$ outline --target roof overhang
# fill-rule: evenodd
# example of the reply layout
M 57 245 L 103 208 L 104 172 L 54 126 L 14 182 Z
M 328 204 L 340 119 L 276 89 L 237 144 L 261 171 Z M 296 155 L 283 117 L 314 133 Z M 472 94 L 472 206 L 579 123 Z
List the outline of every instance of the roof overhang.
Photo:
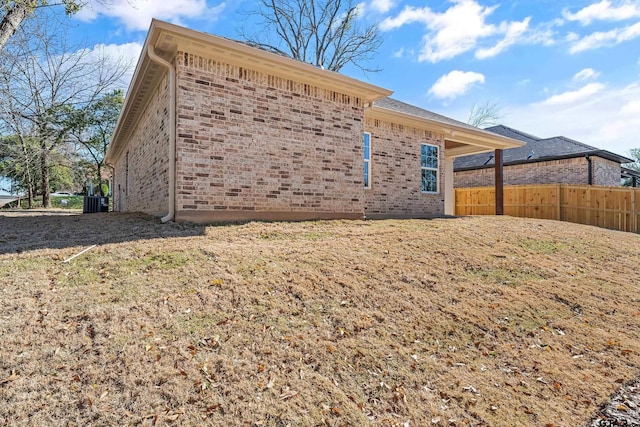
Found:
M 459 126 L 453 123 L 438 121 L 374 105 L 365 110 L 365 118 L 377 119 L 444 134 L 445 144 L 445 154 L 449 157 L 458 157 L 492 151 L 499 149 L 503 150 L 523 146 L 524 142 L 516 140 L 479 129 L 475 129 L 468 126 Z
M 601 157 L 621 164 L 630 163 L 634 161 L 631 159 L 606 150 L 596 150 L 591 152 L 585 152 L 585 155 L 589 155 Z
M 204 33 L 153 19 L 133 76 L 106 158 L 107 163 L 113 163 L 119 156 L 130 134 L 135 128 L 139 119 L 153 92 L 167 71 L 151 61 L 147 52 L 152 45 L 157 55 L 171 63 L 178 52 L 186 52 L 238 66 L 307 84 L 359 98 L 365 103 L 371 103 L 376 100 L 390 95 L 392 91 L 296 60 L 253 47 L 243 43 Z
M 640 171 L 635 170 L 633 169 L 622 167 L 621 170 L 621 176 L 624 178 L 634 178 L 639 179 L 640 177 Z
M 618 163 L 622 160 L 630 160 L 625 157 L 603 150 L 595 150 L 589 151 L 552 156 L 538 157 L 533 157 L 529 159 L 521 159 L 508 161 L 504 161 L 503 166 L 511 166 L 529 164 L 569 159 L 583 159 L 591 157 L 598 157 Z M 487 164 L 463 167 L 455 168 L 455 171 L 469 171 L 495 167 L 493 162 L 488 162 Z M 621 167 L 624 173 L 624 167 Z

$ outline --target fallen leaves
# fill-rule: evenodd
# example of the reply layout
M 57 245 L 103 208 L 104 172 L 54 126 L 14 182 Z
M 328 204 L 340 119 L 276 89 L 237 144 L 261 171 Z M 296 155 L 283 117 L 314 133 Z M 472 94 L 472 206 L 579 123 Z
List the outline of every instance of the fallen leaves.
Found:
M 286 400 L 291 398 L 297 395 L 299 393 L 296 391 L 294 391 L 289 388 L 290 387 L 284 387 L 279 397 L 280 400 Z
M 13 370 L 12 371 L 11 375 L 6 378 L 2 380 L 0 380 L 0 385 L 1 385 L 18 380 L 20 377 L 20 375 L 15 372 L 17 371 Z
M 73 289 L 63 282 L 56 284 L 56 299 L 42 308 L 54 271 L 40 285 L 37 274 L 8 275 L 0 290 L 7 294 L 0 318 L 8 326 L 25 325 L 26 333 L 8 332 L 13 346 L 0 354 L 6 368 L 0 371 L 0 384 L 21 380 L 0 391 L 13 393 L 10 403 L 21 393 L 51 393 L 50 407 L 58 412 L 63 402 L 81 402 L 85 410 L 78 413 L 72 403 L 68 413 L 87 425 L 91 414 L 105 416 L 103 424 L 118 424 L 111 414 L 134 412 L 127 424 L 186 425 L 208 417 L 202 424 L 297 425 L 295 417 L 305 414 L 313 425 L 410 425 L 464 426 L 477 424 L 506 425 L 516 419 L 523 424 L 569 426 L 575 418 L 582 422 L 611 393 L 616 377 L 628 381 L 640 357 L 638 299 L 618 277 L 614 302 L 606 280 L 612 268 L 601 264 L 597 283 L 587 277 L 591 254 L 585 246 L 552 259 L 539 259 L 511 243 L 511 228 L 529 224 L 525 221 L 503 222 L 496 237 L 493 223 L 481 224 L 470 218 L 454 222 L 455 228 L 444 221 L 389 222 L 344 223 L 254 224 L 206 228 L 207 235 L 157 241 L 137 240 L 105 247 L 105 255 L 91 260 L 103 270 L 87 270 L 87 281 Z M 278 229 L 326 227 L 336 231 L 335 244 L 325 247 L 325 241 L 299 246 L 295 238 L 258 245 L 242 236 L 255 228 Z M 458 266 L 468 259 L 486 270 L 503 261 L 514 274 L 539 267 L 543 281 L 535 277 L 516 288 L 489 286 L 481 276 L 470 277 Z M 138 273 L 139 261 L 167 248 L 174 254 L 181 248 L 197 261 L 172 270 L 144 269 L 144 276 Z M 562 266 L 576 258 L 583 265 L 579 283 L 566 278 Z M 585 307 L 580 318 L 552 296 L 556 293 Z M 618 323 L 607 323 L 596 315 L 616 308 L 626 316 Z M 393 264 L 371 256 L 381 244 L 390 245 Z M 67 365 L 60 387 L 50 370 L 61 363 Z M 199 251 L 221 254 L 216 264 L 198 258 Z M 37 318 L 43 318 L 49 336 L 31 328 Z M 616 274 L 630 272 L 623 259 L 616 261 Z M 182 418 L 172 405 L 183 401 L 188 415 Z M 437 226 L 448 237 L 442 240 L 430 230 Z M 395 233 L 404 228 L 403 241 L 395 246 Z M 11 367 L 17 368 L 21 376 L 7 378 Z M 626 298 L 630 307 L 613 305 Z M 12 409 L 0 402 L 3 415 Z M 487 238 L 497 247 L 487 251 Z M 85 309 L 91 319 L 76 315 Z M 490 257 L 497 251 L 510 257 Z M 29 405 L 17 403 L 24 414 Z M 37 290 L 44 294 L 37 298 L 30 296 Z M 301 237 L 304 231 L 285 234 Z M 20 417 L 15 425 L 29 423 Z M 107 281 L 96 289 L 101 277 Z

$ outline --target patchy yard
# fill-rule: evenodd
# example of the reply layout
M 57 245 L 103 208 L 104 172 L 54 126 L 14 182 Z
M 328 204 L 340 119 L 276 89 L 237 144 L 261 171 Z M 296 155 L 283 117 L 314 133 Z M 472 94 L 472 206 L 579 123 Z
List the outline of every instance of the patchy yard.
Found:
M 46 215 L 0 212 L 0 425 L 49 425 L 444 426 L 584 426 L 617 388 L 640 375 L 640 298 L 638 272 L 640 236 L 567 223 L 504 217 L 480 217 L 436 220 L 264 223 L 211 227 L 161 223 L 139 214 Z M 65 264 L 63 260 L 94 244 L 98 246 Z

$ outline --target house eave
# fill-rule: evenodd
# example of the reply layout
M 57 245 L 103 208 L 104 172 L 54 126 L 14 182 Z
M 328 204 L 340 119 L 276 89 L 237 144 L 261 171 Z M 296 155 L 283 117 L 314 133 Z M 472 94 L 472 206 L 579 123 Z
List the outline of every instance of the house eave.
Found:
M 365 105 L 381 98 L 391 95 L 392 91 L 296 60 L 249 46 L 239 42 L 196 31 L 154 19 L 151 24 L 143 49 L 127 93 L 106 158 L 107 163 L 113 164 L 121 154 L 126 143 L 149 99 L 160 80 L 166 72 L 151 61 L 147 54 L 148 46 L 153 46 L 158 55 L 173 64 L 178 52 L 186 52 L 208 58 L 224 58 L 224 63 L 257 71 L 355 97 L 360 98 Z
M 485 131 L 481 129 L 474 130 L 467 127 L 457 126 L 452 123 L 446 123 L 413 115 L 374 105 L 365 110 L 365 117 L 368 118 L 382 120 L 443 134 L 445 141 L 452 143 L 457 147 L 446 150 L 448 156 L 455 157 L 491 151 L 498 149 L 504 150 L 523 146 L 524 142 L 516 140 L 496 134 Z
M 505 166 L 511 166 L 529 164 L 560 160 L 564 160 L 574 158 L 584 158 L 587 156 L 598 157 L 613 161 L 619 162 L 619 159 L 612 159 L 611 156 L 605 156 L 607 152 L 603 150 L 597 150 L 595 151 L 588 151 L 579 153 L 533 158 L 526 160 L 520 160 L 506 161 L 502 164 Z M 493 169 L 494 166 L 493 161 L 484 165 L 479 165 L 463 167 L 458 167 L 454 169 L 455 172 L 459 172 L 476 170 L 487 169 Z M 625 157 L 615 155 L 615 156 L 624 158 Z

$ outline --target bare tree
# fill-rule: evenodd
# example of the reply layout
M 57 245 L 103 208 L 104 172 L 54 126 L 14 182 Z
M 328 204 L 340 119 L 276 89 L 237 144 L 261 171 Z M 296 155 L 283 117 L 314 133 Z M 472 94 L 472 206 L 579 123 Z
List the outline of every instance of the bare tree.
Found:
M 468 121 L 466 122 L 470 125 L 481 128 L 497 125 L 503 119 L 502 108 L 498 103 L 488 101 L 482 104 L 478 104 L 474 103 L 471 109 Z
M 261 29 L 255 35 L 242 29 L 242 36 L 249 44 L 294 58 L 333 71 L 338 71 L 350 62 L 364 71 L 380 71 L 364 67 L 363 63 L 371 60 L 382 42 L 376 25 L 360 26 L 358 20 L 359 6 L 352 0 L 258 0 L 257 8 L 249 13 L 259 21 L 257 26 L 252 27 Z
M 48 26 L 55 25 L 56 20 L 32 19 L 27 27 L 20 28 L 11 41 L 11 45 L 0 52 L 2 67 L 0 74 L 0 119 L 20 138 L 36 141 L 40 183 L 44 207 L 50 207 L 50 174 L 53 157 L 59 147 L 69 140 L 70 134 L 77 124 L 77 110 L 92 104 L 104 94 L 113 89 L 127 69 L 127 64 L 87 49 L 68 45 L 64 28 Z
M 85 3 L 77 0 L 61 0 L 58 2 L 51 3 L 46 0 L 0 0 L 1 9 L 4 13 L 0 25 L 0 52 L 8 41 L 15 33 L 22 23 L 38 8 L 57 6 L 61 5 L 65 7 L 65 12 L 69 15 L 76 13 Z

